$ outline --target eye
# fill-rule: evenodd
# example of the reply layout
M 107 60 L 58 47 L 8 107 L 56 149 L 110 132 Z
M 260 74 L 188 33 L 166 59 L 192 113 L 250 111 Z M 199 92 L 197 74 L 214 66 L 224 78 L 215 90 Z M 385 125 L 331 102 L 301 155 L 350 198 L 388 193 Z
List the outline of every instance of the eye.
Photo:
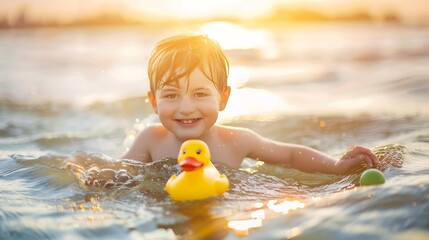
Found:
M 178 95 L 176 94 L 170 94 L 163 96 L 168 99 L 174 99 L 178 98 Z
M 183 152 L 183 154 L 186 154 L 186 149 L 184 149 Z
M 196 151 L 197 154 L 200 154 L 201 152 L 200 148 L 199 150 L 198 148 Z
M 205 97 L 209 95 L 205 93 L 196 93 L 195 96 L 200 98 L 201 97 Z

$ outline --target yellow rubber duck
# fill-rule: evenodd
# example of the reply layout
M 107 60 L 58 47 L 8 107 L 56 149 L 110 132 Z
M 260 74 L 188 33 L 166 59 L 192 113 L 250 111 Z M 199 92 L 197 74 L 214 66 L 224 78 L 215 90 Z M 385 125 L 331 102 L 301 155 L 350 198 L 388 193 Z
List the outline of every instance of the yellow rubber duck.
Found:
M 201 200 L 222 194 L 229 189 L 229 181 L 224 174 L 220 174 L 210 160 L 210 152 L 206 143 L 200 140 L 187 140 L 182 145 L 178 157 L 178 162 L 183 171 L 177 176 L 175 175 L 171 176 L 166 185 L 165 189 L 174 201 L 182 201 Z

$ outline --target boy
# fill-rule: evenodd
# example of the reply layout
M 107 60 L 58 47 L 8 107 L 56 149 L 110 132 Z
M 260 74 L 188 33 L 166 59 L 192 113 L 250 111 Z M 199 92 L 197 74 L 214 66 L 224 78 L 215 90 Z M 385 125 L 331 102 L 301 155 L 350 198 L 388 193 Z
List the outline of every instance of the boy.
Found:
M 270 163 L 280 163 L 307 172 L 318 172 L 332 174 L 345 174 L 355 170 L 365 164 L 369 167 L 377 167 L 378 161 L 374 154 L 367 148 L 356 146 L 348 149 L 346 153 L 338 161 L 318 151 L 305 146 L 290 144 L 269 140 L 248 129 L 230 127 L 215 125 L 218 115 L 226 106 L 231 90 L 227 83 L 229 64 L 221 48 L 216 42 L 204 35 L 193 35 L 179 35 L 164 39 L 155 46 L 149 61 L 148 72 L 150 83 L 150 89 L 148 96 L 154 111 L 159 117 L 161 124 L 147 127 L 139 133 L 131 147 L 121 158 L 126 159 L 132 159 L 144 162 L 150 162 L 166 158 L 177 158 L 178 152 L 182 143 L 189 139 L 199 139 L 205 141 L 210 149 L 212 160 L 234 168 L 239 168 L 245 157 L 256 159 Z

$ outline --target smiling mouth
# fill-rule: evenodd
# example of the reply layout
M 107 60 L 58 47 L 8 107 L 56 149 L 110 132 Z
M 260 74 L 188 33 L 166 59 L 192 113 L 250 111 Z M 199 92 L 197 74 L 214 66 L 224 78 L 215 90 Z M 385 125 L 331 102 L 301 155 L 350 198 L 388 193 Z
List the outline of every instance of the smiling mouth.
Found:
M 191 124 L 196 122 L 202 118 L 195 118 L 193 119 L 176 119 L 177 122 L 184 124 Z

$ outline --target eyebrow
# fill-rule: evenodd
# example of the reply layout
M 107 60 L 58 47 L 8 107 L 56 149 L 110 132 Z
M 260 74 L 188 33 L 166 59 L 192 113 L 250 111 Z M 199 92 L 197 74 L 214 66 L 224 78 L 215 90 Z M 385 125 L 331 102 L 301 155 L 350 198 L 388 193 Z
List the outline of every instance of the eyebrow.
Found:
M 174 86 L 171 86 L 167 85 L 165 86 L 161 89 L 159 91 L 165 92 L 176 91 L 180 90 L 180 89 Z M 198 87 L 194 89 L 190 89 L 188 90 L 195 91 L 211 91 L 210 88 L 206 87 Z
M 199 87 L 191 90 L 195 91 L 206 90 L 211 90 L 209 88 L 205 87 Z
M 178 87 L 167 85 L 166 85 L 160 89 L 158 90 L 161 91 L 175 91 L 179 89 Z

